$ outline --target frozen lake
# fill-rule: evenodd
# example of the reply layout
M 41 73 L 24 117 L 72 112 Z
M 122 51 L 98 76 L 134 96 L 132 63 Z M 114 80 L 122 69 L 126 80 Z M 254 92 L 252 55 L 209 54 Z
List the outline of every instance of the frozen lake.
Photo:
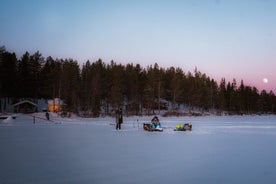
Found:
M 130 183 L 152 183 L 170 183 L 207 184 L 222 183 L 237 184 L 272 183 L 276 183 L 276 116 L 247 116 L 213 117 L 195 117 L 167 118 L 159 117 L 161 123 L 164 128 L 164 132 L 144 132 L 142 128 L 142 122 L 149 122 L 152 117 L 134 117 L 124 118 L 124 123 L 121 131 L 115 131 L 115 127 L 111 124 L 116 120 L 112 118 L 84 119 L 78 118 L 65 119 L 51 117 L 57 123 L 50 123 L 38 118 L 35 125 L 31 116 L 21 115 L 14 120 L 0 121 L 0 184 L 35 183 L 49 183 L 53 184 L 60 183 L 113 183 L 117 184 Z M 190 121 L 193 125 L 193 132 L 176 132 L 172 130 L 177 123 L 186 123 Z

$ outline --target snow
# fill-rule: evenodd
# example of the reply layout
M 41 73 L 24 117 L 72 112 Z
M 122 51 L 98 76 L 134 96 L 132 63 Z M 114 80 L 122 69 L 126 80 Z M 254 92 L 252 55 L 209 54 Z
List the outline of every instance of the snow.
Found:
M 0 184 L 34 183 L 113 183 L 117 184 L 130 183 L 187 183 L 191 184 L 204 183 L 251 183 L 274 183 L 276 179 L 276 116 L 224 116 L 218 117 L 214 116 L 202 117 L 159 117 L 161 123 L 164 128 L 164 132 L 145 132 L 142 128 L 142 122 L 149 122 L 152 117 L 125 117 L 121 131 L 115 131 L 114 117 L 84 119 L 77 117 L 61 118 L 51 114 L 51 122 L 45 120 L 45 115 L 41 114 L 34 114 L 37 118 L 34 124 L 32 115 L 17 115 L 16 119 L 0 120 Z M 177 123 L 183 123 L 191 122 L 194 126 L 191 132 L 176 132 L 172 130 Z
M 12 116 L 7 116 L 7 118 L 2 121 L 5 123 L 13 122 L 11 121 L 13 120 Z

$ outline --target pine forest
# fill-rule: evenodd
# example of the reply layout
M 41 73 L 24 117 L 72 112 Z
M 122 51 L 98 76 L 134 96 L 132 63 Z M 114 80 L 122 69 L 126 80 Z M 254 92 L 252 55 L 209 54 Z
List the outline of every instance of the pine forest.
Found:
M 138 115 L 145 114 L 149 115 L 163 112 L 167 115 L 182 115 L 181 109 L 184 107 L 191 113 L 197 108 L 197 112 L 220 114 L 224 112 L 231 114 L 276 114 L 276 96 L 272 91 L 268 92 L 264 90 L 260 91 L 254 86 L 247 86 L 241 81 L 234 80 L 227 82 L 223 77 L 220 81 L 216 81 L 195 68 L 193 72 L 187 71 L 177 67 L 162 68 L 156 63 L 145 68 L 138 64 L 131 63 L 124 65 L 111 61 L 107 64 L 100 59 L 96 61 L 88 61 L 80 66 L 79 62 L 72 59 L 55 59 L 49 56 L 45 59 L 39 51 L 32 54 L 25 52 L 21 58 L 17 58 L 16 54 L 6 51 L 5 47 L 0 47 L 0 100 L 7 99 L 15 102 L 22 98 L 31 99 L 52 99 L 57 97 L 63 99 L 66 105 L 64 110 L 78 114 L 81 112 L 88 117 L 97 117 L 111 114 L 113 110 L 123 106 L 126 115 Z

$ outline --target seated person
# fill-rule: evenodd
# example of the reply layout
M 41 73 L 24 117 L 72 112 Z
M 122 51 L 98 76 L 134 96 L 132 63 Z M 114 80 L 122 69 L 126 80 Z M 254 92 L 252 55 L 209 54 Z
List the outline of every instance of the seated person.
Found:
M 178 123 L 176 126 L 175 130 L 182 130 L 182 124 Z
M 155 129 L 158 128 L 162 128 L 158 118 L 159 117 L 155 116 L 154 117 L 151 121 L 152 125 L 151 123 L 151 128 Z

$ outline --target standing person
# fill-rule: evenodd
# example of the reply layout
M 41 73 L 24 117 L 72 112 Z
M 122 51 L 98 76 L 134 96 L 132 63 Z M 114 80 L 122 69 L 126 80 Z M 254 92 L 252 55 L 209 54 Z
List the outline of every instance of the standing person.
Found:
M 49 120 L 49 112 L 47 111 L 45 115 L 47 120 Z
M 118 108 L 120 109 L 116 111 L 116 130 L 120 130 L 121 128 L 121 124 L 123 123 L 123 119 L 122 108 Z

